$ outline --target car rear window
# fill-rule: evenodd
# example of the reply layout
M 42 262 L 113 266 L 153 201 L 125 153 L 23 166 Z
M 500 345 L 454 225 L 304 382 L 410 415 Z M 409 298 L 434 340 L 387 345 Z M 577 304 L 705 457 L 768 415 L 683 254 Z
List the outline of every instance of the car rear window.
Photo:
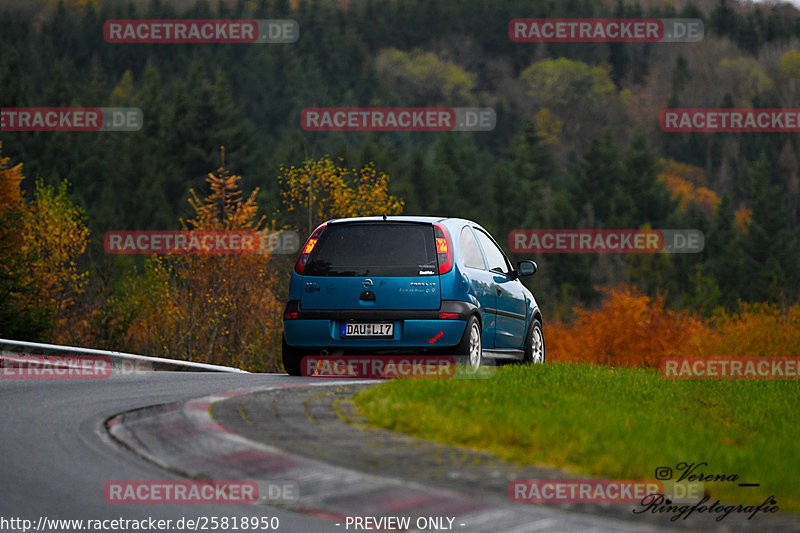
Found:
M 431 276 L 436 274 L 438 268 L 434 238 L 433 226 L 426 224 L 394 223 L 331 224 L 323 233 L 320 240 L 316 245 L 305 268 L 304 276 Z

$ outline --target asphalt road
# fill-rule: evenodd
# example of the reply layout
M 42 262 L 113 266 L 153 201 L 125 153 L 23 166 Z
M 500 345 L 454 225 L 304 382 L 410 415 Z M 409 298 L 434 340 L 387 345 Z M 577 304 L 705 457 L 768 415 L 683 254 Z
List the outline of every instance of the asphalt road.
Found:
M 0 380 L 0 531 L 23 531 L 21 520 L 30 520 L 29 530 L 36 531 L 41 517 L 46 523 L 38 531 L 75 531 L 75 527 L 46 526 L 47 520 L 173 520 L 169 531 L 186 531 L 192 528 L 176 527 L 178 520 L 218 517 L 279 517 L 281 532 L 298 533 L 346 532 L 345 515 L 404 515 L 416 510 L 460 516 L 459 523 L 445 529 L 472 532 L 499 531 L 486 521 L 494 521 L 505 532 L 522 533 L 555 526 L 557 531 L 648 531 L 644 528 L 593 527 L 603 523 L 596 518 L 558 513 L 510 516 L 507 509 L 475 509 L 476 501 L 455 493 L 397 480 L 389 475 L 376 475 L 310 459 L 275 448 L 260 451 L 259 444 L 230 432 L 217 432 L 204 398 L 224 398 L 227 392 L 269 389 L 279 395 L 293 385 L 314 385 L 326 388 L 355 382 L 340 380 L 311 380 L 280 375 L 237 375 L 210 373 L 148 372 L 90 380 Z M 304 497 L 294 505 L 244 504 L 107 504 L 103 490 L 107 482 L 187 480 L 191 476 L 204 479 L 248 479 L 264 462 L 292 464 L 291 477 L 300 480 Z M 181 465 L 200 460 L 205 466 L 203 472 L 191 472 Z M 319 487 L 328 509 L 314 501 L 314 486 Z M 130 440 L 110 436 L 106 423 L 116 426 L 111 430 Z M 247 456 L 249 463 L 237 464 L 229 459 Z M 324 446 L 327 436 L 319 432 L 316 445 Z M 395 508 L 395 502 L 401 501 L 412 508 Z M 345 491 L 346 486 L 363 491 L 359 494 Z
M 347 403 L 348 392 L 357 382 L 342 380 L 314 380 L 278 375 L 159 372 L 148 372 L 90 380 L 0 380 L 0 531 L 23 531 L 21 520 L 28 520 L 34 532 L 41 518 L 89 520 L 172 520 L 171 527 L 138 528 L 142 531 L 187 531 L 195 528 L 177 525 L 179 519 L 208 520 L 206 531 L 214 531 L 211 517 L 278 517 L 278 531 L 293 533 L 353 532 L 342 523 L 347 516 L 407 514 L 452 515 L 458 523 L 438 531 L 529 533 L 535 531 L 686 531 L 686 527 L 619 519 L 601 509 L 558 508 L 509 504 L 504 487 L 514 477 L 548 477 L 548 473 L 530 471 L 405 437 L 358 426 Z M 283 476 L 298 483 L 300 498 L 292 502 L 245 504 L 108 504 L 103 490 L 107 483 L 127 480 L 184 481 L 191 478 L 225 480 L 277 479 Z M 762 531 L 797 531 L 797 522 L 791 521 L 755 526 Z M 723 531 L 749 531 L 756 524 L 729 522 Z M 72 531 L 78 528 L 44 524 L 38 531 Z M 91 529 L 84 526 L 81 531 L 113 531 L 121 528 Z M 707 523 L 697 530 L 719 530 Z
M 164 519 L 236 516 L 277 516 L 280 521 L 279 532 L 318 532 L 343 531 L 328 520 L 260 505 L 212 504 L 106 504 L 103 491 L 106 482 L 120 480 L 172 480 L 185 479 L 152 464 L 112 442 L 103 425 L 108 418 L 123 411 L 154 405 L 188 400 L 200 396 L 238 389 L 273 385 L 304 380 L 281 375 L 240 375 L 209 373 L 149 372 L 142 374 L 87 380 L 16 380 L 0 379 L 0 531 L 19 531 L 20 522 L 2 522 L 14 519 L 27 519 L 37 526 L 40 517 L 51 519 L 145 519 L 150 517 Z

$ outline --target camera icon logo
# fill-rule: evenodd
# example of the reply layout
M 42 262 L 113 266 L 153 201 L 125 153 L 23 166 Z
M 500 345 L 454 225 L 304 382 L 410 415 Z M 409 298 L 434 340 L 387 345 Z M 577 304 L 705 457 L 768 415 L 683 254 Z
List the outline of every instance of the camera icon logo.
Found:
M 663 466 L 655 469 L 655 478 L 658 480 L 670 480 L 672 477 L 672 469 L 669 467 Z

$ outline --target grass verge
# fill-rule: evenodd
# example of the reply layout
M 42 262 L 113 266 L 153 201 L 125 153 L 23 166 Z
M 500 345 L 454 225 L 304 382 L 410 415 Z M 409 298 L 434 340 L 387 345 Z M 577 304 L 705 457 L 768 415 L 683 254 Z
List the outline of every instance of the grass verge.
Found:
M 782 511 L 800 511 L 796 476 L 800 469 L 800 455 L 796 452 L 800 436 L 800 426 L 796 422 L 800 385 L 799 381 L 673 381 L 662 379 L 657 370 L 568 363 L 500 368 L 493 379 L 435 380 L 394 380 L 367 389 L 356 396 L 356 404 L 372 425 L 451 445 L 488 452 L 499 457 L 527 464 L 555 468 L 576 474 L 616 479 L 654 479 L 656 467 L 669 466 L 675 471 L 679 463 L 709 463 L 694 473 L 738 475 L 738 482 L 705 483 L 710 496 L 734 503 L 757 504 L 774 494 Z M 737 483 L 759 483 L 760 487 L 739 487 Z

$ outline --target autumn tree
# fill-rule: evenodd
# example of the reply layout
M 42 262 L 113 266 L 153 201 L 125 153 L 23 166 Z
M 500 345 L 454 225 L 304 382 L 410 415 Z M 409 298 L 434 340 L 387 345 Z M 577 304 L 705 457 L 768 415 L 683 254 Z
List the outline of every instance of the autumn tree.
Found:
M 22 234 L 20 230 L 24 223 L 24 205 L 19 185 L 23 178 L 21 163 L 11 167 L 8 158 L 0 158 L 0 337 L 27 340 L 42 340 L 44 333 L 51 325 L 52 310 L 27 306 L 25 302 L 34 297 L 37 288 L 31 279 L 25 275 L 25 266 L 33 259 L 21 252 Z
M 800 95 L 800 51 L 792 50 L 784 53 L 781 57 L 778 63 L 779 69 L 779 88 L 782 104 L 788 107 L 794 107 L 798 100 L 798 95 Z
M 279 178 L 282 188 L 282 199 L 288 213 L 294 215 L 297 226 L 307 228 L 307 235 L 320 223 L 328 219 L 363 216 L 401 214 L 405 202 L 388 193 L 389 176 L 376 170 L 374 164 L 370 163 L 360 169 L 350 169 L 338 166 L 328 156 L 317 160 L 310 160 L 300 166 L 281 167 L 281 174 Z
M 215 364 L 231 365 L 253 371 L 275 371 L 280 369 L 276 356 L 280 338 L 281 312 L 292 257 L 271 255 L 262 250 L 258 253 L 229 254 L 180 254 L 164 257 L 153 256 L 146 263 L 142 272 L 129 275 L 118 295 L 111 300 L 110 307 L 124 329 L 124 343 L 127 349 L 137 352 Z M 284 200 L 289 211 L 311 216 L 311 223 L 333 217 L 400 213 L 403 203 L 388 194 L 388 176 L 377 172 L 371 164 L 357 170 L 338 167 L 328 158 L 283 170 Z M 257 188 L 245 197 L 240 186 L 241 176 L 232 174 L 225 166 L 223 150 L 223 166 L 207 177 L 209 192 L 204 198 L 191 189 L 189 201 L 195 216 L 181 222 L 183 229 L 193 231 L 254 231 L 264 238 L 265 220 L 258 217 Z
M 75 297 L 83 291 L 89 274 L 79 269 L 77 259 L 85 250 L 89 231 L 85 225 L 83 211 L 69 200 L 66 181 L 56 186 L 45 185 L 42 179 L 37 179 L 31 200 L 26 202 L 19 186 L 24 179 L 21 163 L 10 168 L 9 159 L 0 157 L 0 319 L 3 336 L 59 340 L 70 322 Z
M 593 66 L 583 62 L 564 58 L 540 60 L 527 68 L 520 74 L 520 79 L 537 110 L 547 109 L 562 123 L 561 134 L 564 142 L 583 148 L 582 143 L 599 132 L 604 125 L 616 130 L 619 125 L 623 123 L 627 115 L 626 104 L 628 92 L 618 92 L 611 77 L 608 66 Z
M 415 106 L 436 105 L 469 105 L 475 102 L 472 93 L 476 83 L 475 76 L 452 62 L 440 59 L 436 54 L 418 50 L 408 53 L 392 48 L 381 50 L 374 61 L 377 74 L 387 88 L 396 93 L 399 100 Z
M 695 166 L 681 163 L 673 160 L 663 161 L 664 167 L 658 177 L 659 180 L 666 184 L 671 193 L 673 199 L 678 200 L 679 210 L 686 211 L 690 203 L 694 203 L 709 216 L 713 216 L 720 201 L 719 196 L 712 190 L 707 187 L 707 180 L 703 169 Z
M 61 331 L 68 326 L 70 310 L 74 306 L 76 296 L 84 291 L 89 273 L 79 268 L 78 258 L 85 251 L 89 234 L 83 210 L 69 200 L 66 180 L 55 186 L 45 185 L 43 180 L 39 178 L 32 198 L 26 207 L 27 214 L 22 245 L 24 251 L 31 253 L 38 259 L 29 266 L 28 273 L 35 280 L 40 290 L 37 298 L 30 303 L 55 309 L 58 316 L 56 341 L 61 337 Z
M 179 254 L 165 258 L 153 257 L 147 264 L 143 273 L 126 284 L 121 310 L 133 308 L 139 315 L 129 326 L 127 342 L 139 351 L 205 363 L 230 365 L 255 371 L 279 371 L 276 356 L 279 333 L 281 300 L 276 294 L 281 271 L 274 267 L 274 259 L 259 247 L 258 253 L 218 254 Z M 223 166 L 206 178 L 210 193 L 203 199 L 192 189 L 189 200 L 195 214 L 193 218 L 181 221 L 184 230 L 199 231 L 253 231 L 263 235 L 265 221 L 257 216 L 256 189 L 245 199 L 239 184 L 241 176 L 233 175 L 227 168 Z

